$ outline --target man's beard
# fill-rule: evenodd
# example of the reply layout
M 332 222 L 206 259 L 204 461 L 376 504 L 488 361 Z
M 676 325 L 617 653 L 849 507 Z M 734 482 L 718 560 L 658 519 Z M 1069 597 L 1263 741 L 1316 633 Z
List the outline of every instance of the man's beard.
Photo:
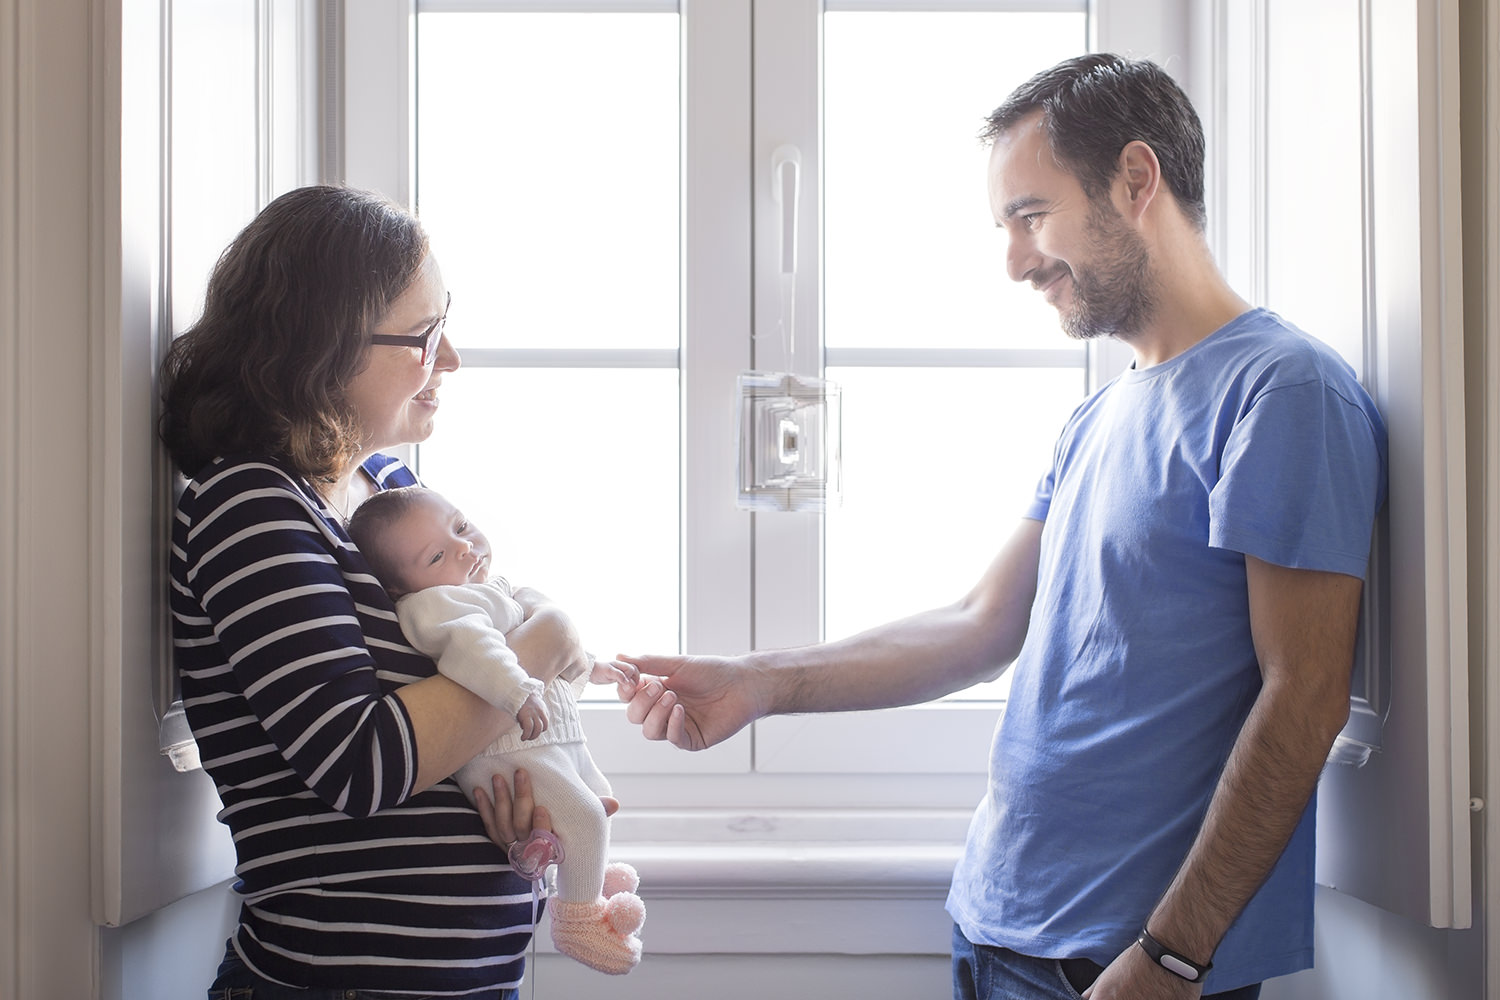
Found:
M 1060 311 L 1061 326 L 1068 336 L 1082 341 L 1111 335 L 1126 341 L 1140 331 L 1155 312 L 1157 304 L 1157 284 L 1152 272 L 1149 252 L 1142 238 L 1121 219 L 1109 203 L 1094 202 L 1091 207 L 1086 230 L 1091 253 L 1087 264 L 1072 270 L 1072 293 L 1070 307 Z

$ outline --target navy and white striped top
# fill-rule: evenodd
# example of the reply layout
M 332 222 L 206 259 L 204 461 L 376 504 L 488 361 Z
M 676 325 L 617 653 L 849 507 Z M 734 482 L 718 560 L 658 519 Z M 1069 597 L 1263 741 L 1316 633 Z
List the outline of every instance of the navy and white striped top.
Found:
M 310 484 L 273 458 L 217 459 L 188 484 L 177 505 L 171 555 L 173 637 L 185 708 L 206 770 L 215 782 L 236 847 L 241 912 L 232 942 L 241 959 L 261 977 L 300 987 L 331 987 L 447 995 L 518 985 L 533 926 L 531 886 L 509 869 L 499 848 L 487 839 L 478 816 L 451 779 L 413 796 L 417 751 L 408 716 L 395 691 L 436 672 L 434 664 L 407 645 L 390 600 Z M 382 489 L 416 482 L 410 470 L 394 458 L 375 456 L 364 467 Z

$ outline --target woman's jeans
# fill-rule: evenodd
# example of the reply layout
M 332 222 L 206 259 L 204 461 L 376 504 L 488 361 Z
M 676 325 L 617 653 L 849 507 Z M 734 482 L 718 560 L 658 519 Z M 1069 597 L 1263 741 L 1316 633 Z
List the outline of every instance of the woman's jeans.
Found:
M 955 924 L 953 936 L 953 1000 L 1077 1000 L 1102 972 L 1102 967 L 1087 959 L 1040 959 L 1024 956 L 1007 949 L 972 944 Z M 1204 996 L 1200 1000 L 1257 1000 L 1261 985 L 1256 984 L 1239 989 Z
M 231 951 L 220 965 L 215 982 L 208 990 L 208 1000 L 419 1000 L 420 995 L 378 991 L 319 988 L 304 989 L 281 985 L 259 978 Z M 515 988 L 471 995 L 463 1000 L 517 1000 L 518 992 Z

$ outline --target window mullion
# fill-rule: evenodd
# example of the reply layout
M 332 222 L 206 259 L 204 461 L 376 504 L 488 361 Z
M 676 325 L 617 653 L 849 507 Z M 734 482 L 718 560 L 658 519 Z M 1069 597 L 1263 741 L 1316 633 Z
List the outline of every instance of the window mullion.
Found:
M 344 175 L 341 179 L 353 187 L 375 191 L 403 205 L 412 206 L 415 190 L 413 119 L 415 112 L 415 0 L 363 0 L 344 5 L 344 85 L 342 97 Z
M 682 639 L 684 652 L 739 651 L 751 646 L 751 517 L 733 506 L 737 455 L 728 445 L 734 440 L 734 413 L 728 397 L 737 375 L 751 364 L 751 52 L 751 0 L 682 0 L 683 61 L 682 158 L 683 191 L 681 272 L 683 333 L 681 350 L 683 489 Z
M 754 109 L 753 174 L 755 186 L 754 314 L 754 364 L 760 370 L 792 372 L 817 377 L 822 375 L 821 144 L 821 4 L 816 0 L 756 0 L 754 11 Z M 757 649 L 804 644 L 821 639 L 823 611 L 823 517 L 815 512 L 754 513 L 754 643 Z M 789 143 L 800 153 L 800 171 L 793 329 L 782 330 L 783 309 L 778 209 L 771 200 L 773 151 Z

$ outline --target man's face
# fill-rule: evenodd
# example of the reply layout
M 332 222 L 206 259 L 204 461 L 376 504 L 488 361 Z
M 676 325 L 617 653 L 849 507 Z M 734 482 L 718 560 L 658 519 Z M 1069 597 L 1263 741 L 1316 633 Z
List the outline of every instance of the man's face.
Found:
M 996 139 L 989 162 L 989 194 L 995 222 L 1008 233 L 1007 271 L 1012 280 L 1030 282 L 1058 310 L 1064 332 L 1076 339 L 1087 339 L 1112 335 L 1126 341 L 1139 332 L 1154 312 L 1156 295 L 1149 249 L 1107 196 L 1091 201 L 1076 178 L 1058 164 L 1041 129 L 1039 113 L 1029 116 Z

